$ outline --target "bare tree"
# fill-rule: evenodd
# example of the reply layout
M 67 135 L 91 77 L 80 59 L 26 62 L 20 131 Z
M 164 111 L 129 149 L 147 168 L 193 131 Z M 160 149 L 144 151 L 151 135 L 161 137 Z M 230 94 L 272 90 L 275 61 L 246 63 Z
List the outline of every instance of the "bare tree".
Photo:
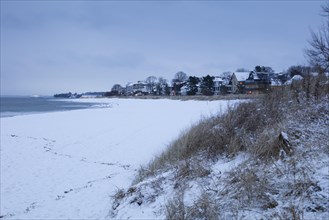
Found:
M 114 84 L 111 90 L 112 91 L 116 91 L 120 93 L 123 89 L 123 87 L 119 84 Z
M 187 74 L 181 71 L 179 72 L 177 72 L 172 80 L 173 94 L 175 95 L 179 95 L 180 93 L 180 91 L 182 87 L 186 82 L 188 78 Z
M 254 70 L 256 72 L 261 72 L 274 73 L 274 71 L 271 67 L 261 66 L 260 67 L 259 65 L 255 67 Z
M 156 85 L 157 94 L 160 95 L 166 95 L 166 89 L 168 86 L 167 80 L 165 78 L 161 77 L 158 78 L 158 83 Z
M 119 84 L 114 84 L 110 92 L 107 92 L 103 95 L 106 96 L 119 96 L 123 94 L 124 92 L 124 88 Z
M 157 77 L 153 76 L 150 76 L 146 78 L 146 82 L 149 93 L 152 94 L 154 91 L 156 85 Z
M 174 77 L 173 82 L 181 82 L 179 83 L 185 82 L 188 78 L 187 74 L 181 71 L 179 72 L 177 72 Z
M 232 75 L 232 72 L 230 71 L 226 71 L 222 73 L 221 76 L 222 77 L 227 80 L 231 80 L 230 79 Z
M 304 77 L 307 77 L 311 72 L 311 67 L 309 66 L 304 66 L 298 65 L 296 66 L 292 66 L 288 68 L 287 73 L 288 73 L 290 77 L 292 77 L 296 75 L 300 75 Z
M 167 80 L 165 78 L 161 77 L 160 76 L 158 80 L 159 84 L 163 85 L 167 84 Z
M 324 6 L 322 6 L 322 13 L 321 15 L 325 18 L 325 22 L 320 29 L 316 32 L 312 30 L 311 31 L 311 38 L 309 41 L 309 48 L 305 49 L 305 53 L 308 58 L 310 65 L 315 67 L 319 69 L 320 72 L 324 72 L 329 71 L 329 2 L 328 0 Z

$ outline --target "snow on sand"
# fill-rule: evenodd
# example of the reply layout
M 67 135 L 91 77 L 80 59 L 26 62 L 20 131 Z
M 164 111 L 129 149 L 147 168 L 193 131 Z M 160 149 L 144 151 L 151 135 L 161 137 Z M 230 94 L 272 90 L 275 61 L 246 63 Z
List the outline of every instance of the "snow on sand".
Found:
M 109 217 L 110 197 L 119 188 L 128 187 L 133 179 L 137 169 L 163 150 L 180 132 L 199 120 L 203 116 L 208 116 L 226 108 L 228 101 L 211 101 L 146 100 L 130 99 L 96 99 L 92 102 L 111 104 L 111 108 L 92 109 L 19 116 L 8 118 L 1 118 L 1 205 L 0 215 L 2 218 L 25 219 L 65 219 L 69 218 L 82 219 L 91 218 L 96 219 Z

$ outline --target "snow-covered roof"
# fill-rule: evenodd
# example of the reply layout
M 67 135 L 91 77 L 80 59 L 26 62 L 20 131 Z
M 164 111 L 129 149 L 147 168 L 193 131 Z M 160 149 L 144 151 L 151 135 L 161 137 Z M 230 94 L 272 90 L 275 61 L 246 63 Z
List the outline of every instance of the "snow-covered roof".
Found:
M 216 76 L 214 80 L 212 81 L 217 82 L 222 82 L 225 80 L 221 77 Z
M 237 81 L 245 81 L 247 78 L 248 80 L 248 78 L 250 74 L 250 72 L 234 72 L 235 75 L 237 79 Z
M 134 84 L 141 84 L 146 85 L 148 84 L 144 81 L 139 81 L 136 83 Z
M 253 71 L 251 73 L 253 77 L 254 80 L 259 80 L 260 79 L 257 73 Z
M 294 81 L 295 80 L 301 80 L 304 78 L 300 75 L 296 75 L 294 76 L 290 79 Z
M 304 78 L 300 75 L 296 75 L 294 76 L 289 80 L 284 83 L 287 85 L 293 84 L 291 83 L 294 81 L 299 81 L 303 79 Z
M 271 85 L 274 86 L 281 86 L 282 84 L 280 80 L 276 79 L 271 79 Z

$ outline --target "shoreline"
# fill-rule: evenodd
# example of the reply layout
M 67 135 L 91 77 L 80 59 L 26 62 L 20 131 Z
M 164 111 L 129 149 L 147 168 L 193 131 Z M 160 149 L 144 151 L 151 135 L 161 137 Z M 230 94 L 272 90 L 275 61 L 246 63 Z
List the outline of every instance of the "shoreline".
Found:
M 103 97 L 91 98 L 92 99 L 104 99 L 102 98 L 109 99 L 115 98 L 122 99 L 138 99 L 155 100 L 164 99 L 173 100 L 188 101 L 186 100 L 205 101 L 209 101 L 228 100 L 232 100 L 249 99 L 253 99 L 258 98 L 264 95 L 265 94 L 235 94 L 231 95 L 220 95 L 206 96 L 202 95 L 186 96 L 158 96 L 154 95 L 136 96 L 115 96 Z M 75 99 L 77 100 L 82 99 L 80 100 L 88 99 L 90 98 L 80 98 L 79 99 Z
M 93 102 L 91 99 L 86 102 L 80 102 L 76 100 L 72 99 L 57 99 L 52 97 L 44 98 L 19 97 L 18 97 L 1 97 L 2 99 L 1 107 L 0 118 L 4 118 L 20 116 L 29 115 L 49 113 L 70 111 L 77 110 L 98 108 L 102 108 L 113 107 L 105 103 L 103 104 L 96 101 Z M 2 98 L 10 99 L 8 101 Z

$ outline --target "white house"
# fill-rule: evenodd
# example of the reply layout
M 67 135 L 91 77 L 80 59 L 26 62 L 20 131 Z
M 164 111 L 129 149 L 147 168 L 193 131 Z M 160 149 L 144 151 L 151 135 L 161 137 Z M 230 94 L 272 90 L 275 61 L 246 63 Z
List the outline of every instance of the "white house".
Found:
M 214 95 L 219 95 L 221 93 L 220 90 L 221 86 L 224 84 L 224 81 L 223 77 L 216 76 L 213 81 L 214 81 L 213 87 Z
M 126 86 L 126 94 L 128 95 L 143 94 L 148 93 L 147 84 L 143 81 L 139 81 L 136 83 L 128 83 Z

